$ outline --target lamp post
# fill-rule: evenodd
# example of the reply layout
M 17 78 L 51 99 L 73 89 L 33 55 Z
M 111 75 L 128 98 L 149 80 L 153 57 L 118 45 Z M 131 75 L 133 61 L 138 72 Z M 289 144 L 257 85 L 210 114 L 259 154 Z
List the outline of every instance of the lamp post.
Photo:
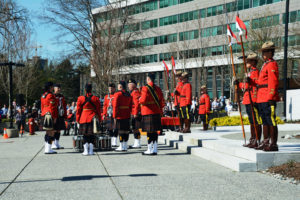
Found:
M 12 104 L 13 89 L 13 85 L 12 72 L 13 74 L 12 67 L 14 66 L 19 67 L 23 67 L 26 65 L 22 64 L 10 62 L 6 62 L 8 63 L 0 63 L 0 66 L 8 66 L 9 68 L 9 100 L 10 116 L 10 127 L 8 128 L 12 129 L 13 127 L 13 121 Z
M 286 5 L 285 22 L 285 28 L 284 45 L 284 73 L 283 90 L 284 110 L 284 115 L 285 121 L 287 117 L 286 112 L 286 104 L 287 86 L 287 74 L 288 56 L 287 52 L 288 48 L 288 32 L 289 14 L 289 0 L 286 0 Z

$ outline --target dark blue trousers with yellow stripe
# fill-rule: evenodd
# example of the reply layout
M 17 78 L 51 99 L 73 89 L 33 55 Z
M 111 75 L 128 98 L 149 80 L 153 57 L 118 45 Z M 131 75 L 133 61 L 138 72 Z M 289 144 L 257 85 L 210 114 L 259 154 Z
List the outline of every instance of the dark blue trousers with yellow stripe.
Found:
M 259 114 L 262 120 L 263 125 L 273 126 L 277 126 L 276 119 L 276 112 L 275 114 L 276 107 L 276 103 L 273 104 L 275 105 L 270 105 L 269 102 L 266 102 L 262 103 L 258 103 Z

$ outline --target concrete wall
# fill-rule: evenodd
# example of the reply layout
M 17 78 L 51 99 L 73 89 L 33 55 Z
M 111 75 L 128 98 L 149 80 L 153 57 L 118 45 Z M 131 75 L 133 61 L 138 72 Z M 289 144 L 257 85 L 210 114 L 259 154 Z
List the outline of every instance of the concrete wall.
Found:
M 300 89 L 295 89 L 297 90 L 287 90 L 287 102 L 286 106 L 287 116 L 287 120 L 300 120 Z

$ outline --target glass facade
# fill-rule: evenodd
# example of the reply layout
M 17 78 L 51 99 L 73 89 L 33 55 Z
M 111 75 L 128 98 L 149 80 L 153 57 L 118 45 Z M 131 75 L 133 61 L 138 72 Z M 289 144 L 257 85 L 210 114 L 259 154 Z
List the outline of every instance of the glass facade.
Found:
M 141 23 L 141 28 L 142 30 L 146 30 L 151 28 L 155 28 L 158 27 L 158 20 L 156 19 L 151 20 L 145 21 Z
M 280 14 L 276 15 L 254 19 L 252 21 L 252 29 L 254 29 L 266 27 L 272 26 L 279 25 L 279 15 Z
M 179 35 L 179 39 L 180 41 L 189 40 L 195 39 L 199 38 L 199 30 L 191 30 L 193 31 L 180 32 Z
M 299 21 L 300 21 L 300 10 L 296 11 L 291 11 L 289 14 L 289 23 L 293 23 Z M 286 17 L 285 12 L 282 16 L 282 23 L 285 24 L 285 21 Z

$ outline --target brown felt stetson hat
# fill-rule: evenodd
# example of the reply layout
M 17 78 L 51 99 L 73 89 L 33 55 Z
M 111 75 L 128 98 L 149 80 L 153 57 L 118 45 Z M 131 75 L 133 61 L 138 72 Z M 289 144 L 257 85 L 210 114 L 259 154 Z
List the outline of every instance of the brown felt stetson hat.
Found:
M 182 75 L 182 71 L 177 71 L 176 74 L 177 77 L 180 77 Z
M 254 60 L 258 61 L 258 55 L 255 53 L 251 53 L 247 56 L 246 61 L 250 60 Z
M 201 88 L 202 89 L 206 89 L 207 88 L 206 85 L 202 85 Z
M 183 72 L 181 76 L 183 78 L 187 78 L 189 74 L 187 72 Z
M 272 41 L 268 41 L 263 44 L 261 49 L 259 49 L 260 52 L 268 50 L 276 49 L 275 45 Z

